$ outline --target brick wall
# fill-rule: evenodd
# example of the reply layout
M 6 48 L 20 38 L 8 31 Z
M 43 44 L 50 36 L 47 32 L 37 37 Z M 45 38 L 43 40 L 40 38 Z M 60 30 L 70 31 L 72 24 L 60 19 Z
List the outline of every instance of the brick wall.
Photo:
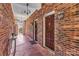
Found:
M 37 19 L 39 20 L 35 21 L 37 22 L 37 38 L 38 42 L 42 47 L 43 44 L 43 40 L 42 42 L 43 38 L 43 25 L 42 27 L 43 23 L 42 17 L 41 17 Z
M 43 33 L 44 35 L 43 30 L 43 18 L 45 14 L 51 12 L 51 11 L 55 11 L 55 23 L 54 21 L 55 25 L 55 35 L 54 33 L 55 37 L 54 39 L 55 41 L 55 51 L 53 51 L 55 55 L 79 55 L 78 51 L 79 53 L 79 44 L 78 46 L 79 42 L 78 43 L 79 39 L 79 35 L 78 33 L 79 27 L 79 4 L 65 4 L 63 3 L 59 4 L 55 3 L 57 4 L 53 3 L 55 4 L 44 4 L 41 8 L 40 10 L 36 11 L 30 16 L 26 22 L 26 27 L 27 25 L 27 23 L 29 27 L 25 29 L 26 30 L 27 30 L 26 34 L 27 32 L 30 33 L 29 29 L 31 28 L 28 28 L 32 26 L 29 25 L 34 21 L 32 20 L 39 19 L 37 21 L 38 25 L 37 23 L 38 28 L 38 32 L 37 37 L 39 39 L 37 39 L 40 45 L 44 44 L 43 43 Z M 64 18 L 62 15 L 60 14 L 64 14 Z M 61 17 L 63 18 L 60 18 Z
M 0 3 L 0 55 L 4 55 L 5 56 L 10 54 L 10 44 L 9 44 L 11 33 L 15 30 L 13 30 L 15 22 L 15 21 L 12 10 L 11 4 L 7 3 L 4 4 Z
M 78 11 L 77 5 L 74 4 L 65 4 L 65 5 L 62 4 L 56 8 L 58 8 L 57 13 L 58 14 L 58 12 L 60 12 L 62 10 L 64 11 L 65 14 L 63 19 L 58 20 L 58 19 L 56 20 L 56 24 L 58 24 L 58 27 L 55 26 L 57 31 L 55 36 L 57 36 L 57 38 L 56 38 L 56 45 L 55 46 L 56 46 L 56 55 L 79 55 L 77 52 L 79 51 L 77 49 L 78 49 L 78 45 L 77 44 L 78 44 L 78 40 L 77 43 L 75 42 L 78 38 L 77 39 L 74 39 L 75 37 L 79 37 L 75 35 L 75 33 L 78 34 L 78 32 L 76 33 L 76 31 L 78 30 L 78 27 L 75 28 L 75 24 L 78 24 L 78 22 L 75 19 L 77 19 L 78 20 L 79 17 L 77 17 L 78 15 L 72 13 L 77 13 L 75 12 L 77 10 Z M 60 8 L 62 6 L 62 8 Z M 64 8 L 64 6 L 66 7 Z M 57 38 L 59 38 L 57 39 Z M 69 6 L 68 5 L 69 5 Z M 59 7 L 59 8 L 58 8 Z

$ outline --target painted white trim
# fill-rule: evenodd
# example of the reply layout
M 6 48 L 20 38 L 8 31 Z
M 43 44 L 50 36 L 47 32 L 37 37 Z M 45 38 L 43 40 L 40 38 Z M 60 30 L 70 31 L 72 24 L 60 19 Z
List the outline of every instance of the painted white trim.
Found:
M 44 15 L 44 18 L 50 15 L 55 14 L 55 11 L 51 11 L 53 12 L 50 12 Z
M 44 15 L 43 20 L 43 46 L 47 48 L 49 49 L 47 50 L 51 50 L 49 48 L 45 46 L 45 17 L 46 17 L 50 15 L 55 14 L 55 11 L 51 11 L 53 12 L 50 12 Z

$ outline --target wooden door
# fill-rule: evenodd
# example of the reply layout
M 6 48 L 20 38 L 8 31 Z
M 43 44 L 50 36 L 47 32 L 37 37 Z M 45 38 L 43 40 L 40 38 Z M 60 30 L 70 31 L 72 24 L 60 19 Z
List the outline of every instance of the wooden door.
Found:
M 35 20 L 35 41 L 37 41 L 37 22 Z
M 46 46 L 51 49 L 54 50 L 54 15 L 50 15 L 50 16 L 45 17 L 45 46 Z

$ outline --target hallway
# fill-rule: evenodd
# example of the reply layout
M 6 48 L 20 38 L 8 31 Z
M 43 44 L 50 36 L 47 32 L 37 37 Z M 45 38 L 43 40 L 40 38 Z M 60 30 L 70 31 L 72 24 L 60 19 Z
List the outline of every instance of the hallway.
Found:
M 9 3 L 0 3 L 0 56 L 79 56 L 79 3 L 54 3 L 56 4 L 52 3 L 11 3 L 13 4 Z
M 19 33 L 19 34 L 16 40 L 16 52 L 15 56 L 48 56 L 49 54 L 47 50 L 39 45 L 40 44 L 31 44 L 30 40 L 31 42 L 32 40 L 27 34 L 24 38 L 23 34 Z

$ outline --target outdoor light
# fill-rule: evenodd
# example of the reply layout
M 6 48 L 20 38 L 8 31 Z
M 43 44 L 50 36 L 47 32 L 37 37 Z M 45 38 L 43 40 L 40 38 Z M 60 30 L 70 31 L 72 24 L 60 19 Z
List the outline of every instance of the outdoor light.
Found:
M 27 9 L 23 12 L 26 13 L 27 15 L 30 14 L 31 11 L 29 9 L 29 3 L 26 3 L 26 5 Z

